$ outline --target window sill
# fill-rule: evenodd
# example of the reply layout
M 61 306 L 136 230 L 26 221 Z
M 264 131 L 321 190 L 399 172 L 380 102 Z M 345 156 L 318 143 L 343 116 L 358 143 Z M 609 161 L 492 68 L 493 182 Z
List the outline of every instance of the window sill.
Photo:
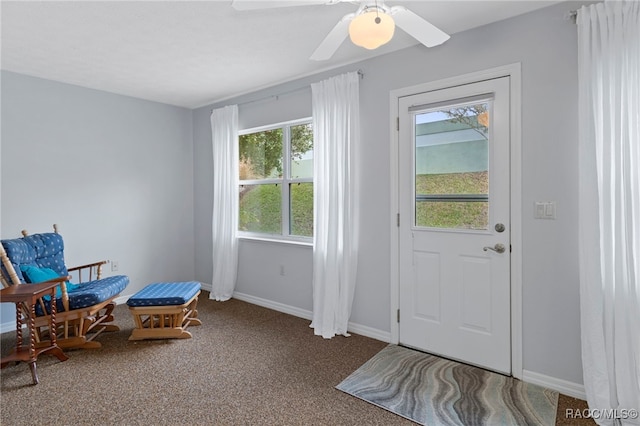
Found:
M 288 239 L 272 237 L 261 236 L 245 235 L 238 235 L 237 238 L 239 240 L 243 240 L 260 242 L 269 243 L 275 243 L 289 245 L 308 247 L 313 247 L 313 240 L 306 240 Z

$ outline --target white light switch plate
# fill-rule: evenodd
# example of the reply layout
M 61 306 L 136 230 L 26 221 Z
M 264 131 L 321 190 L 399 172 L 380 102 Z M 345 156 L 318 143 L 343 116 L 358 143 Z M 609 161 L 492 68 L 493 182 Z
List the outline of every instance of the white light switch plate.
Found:
M 556 201 L 536 201 L 534 204 L 534 218 L 539 219 L 556 219 Z

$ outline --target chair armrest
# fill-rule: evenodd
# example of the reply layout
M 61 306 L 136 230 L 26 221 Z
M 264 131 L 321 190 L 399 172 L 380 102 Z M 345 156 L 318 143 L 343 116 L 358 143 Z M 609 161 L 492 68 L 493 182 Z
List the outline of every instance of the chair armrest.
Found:
M 65 311 L 69 311 L 69 298 L 66 286 L 66 282 L 72 277 L 70 276 L 62 276 L 46 281 L 47 282 L 59 282 L 61 287 L 62 297 L 61 297 L 63 305 Z M 46 312 L 46 310 L 43 299 L 39 297 L 38 301 L 43 311 Z M 23 285 L 29 285 L 27 284 L 20 284 Z
M 71 267 L 73 268 L 68 268 L 68 271 L 74 271 L 87 268 L 94 267 L 98 266 L 98 267 L 107 263 L 107 261 L 98 261 L 100 262 L 96 262 L 79 266 Z
M 82 270 L 88 270 L 89 277 L 88 281 L 94 281 L 93 274 L 93 268 L 96 268 L 96 275 L 97 275 L 95 279 L 100 279 L 102 274 L 102 266 L 108 262 L 106 261 L 101 261 L 79 266 L 76 266 L 68 269 L 69 272 L 78 272 L 78 279 L 79 283 L 86 282 L 82 280 Z

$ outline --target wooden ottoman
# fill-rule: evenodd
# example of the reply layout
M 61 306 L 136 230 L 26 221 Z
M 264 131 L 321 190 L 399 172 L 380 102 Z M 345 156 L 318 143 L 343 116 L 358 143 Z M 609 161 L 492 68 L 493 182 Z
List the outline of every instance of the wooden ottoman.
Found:
M 136 323 L 136 327 L 128 339 L 132 340 L 180 338 L 191 338 L 192 334 L 185 329 L 190 325 L 202 325 L 201 321 L 197 317 L 197 302 L 201 286 L 199 282 L 166 282 L 150 284 L 129 298 L 127 303 Z

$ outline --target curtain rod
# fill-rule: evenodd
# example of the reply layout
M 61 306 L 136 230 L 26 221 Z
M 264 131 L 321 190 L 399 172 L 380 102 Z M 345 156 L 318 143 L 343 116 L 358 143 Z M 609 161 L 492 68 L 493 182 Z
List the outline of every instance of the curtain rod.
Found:
M 300 87 L 283 92 L 278 94 L 272 95 L 267 96 L 243 102 L 237 104 L 238 106 L 245 105 L 273 98 L 276 98 L 276 100 L 281 96 L 293 93 L 309 88 L 309 84 L 304 86 Z M 357 73 L 362 80 L 364 77 L 364 71 L 358 68 Z M 210 112 L 214 112 L 214 109 L 211 109 Z

